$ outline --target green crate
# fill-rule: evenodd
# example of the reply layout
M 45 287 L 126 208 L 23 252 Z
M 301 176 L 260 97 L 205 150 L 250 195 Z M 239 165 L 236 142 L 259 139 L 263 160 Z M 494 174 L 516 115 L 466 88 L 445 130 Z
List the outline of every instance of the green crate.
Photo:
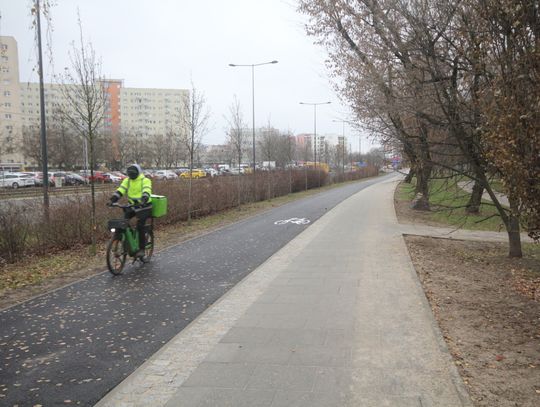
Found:
M 167 213 L 167 198 L 166 196 L 156 195 L 151 195 L 152 203 L 152 217 L 157 218 L 165 216 Z

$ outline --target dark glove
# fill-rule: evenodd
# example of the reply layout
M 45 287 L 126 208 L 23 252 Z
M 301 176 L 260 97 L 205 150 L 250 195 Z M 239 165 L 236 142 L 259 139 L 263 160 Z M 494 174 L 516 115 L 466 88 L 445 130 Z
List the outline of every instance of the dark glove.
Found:
M 118 195 L 114 194 L 116 195 L 112 195 L 110 199 L 111 204 L 112 203 L 116 203 L 119 199 Z
M 149 199 L 149 196 L 147 194 L 143 194 L 141 199 L 141 203 L 144 205 L 148 203 Z

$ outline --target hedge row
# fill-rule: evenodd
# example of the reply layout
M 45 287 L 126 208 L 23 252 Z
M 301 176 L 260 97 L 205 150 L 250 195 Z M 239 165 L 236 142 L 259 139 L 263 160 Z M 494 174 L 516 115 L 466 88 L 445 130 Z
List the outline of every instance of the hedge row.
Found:
M 0 201 L 0 264 L 11 263 L 18 261 L 27 255 L 41 254 L 53 250 L 67 250 L 77 244 L 91 244 L 91 205 L 88 193 L 53 199 L 50 209 L 50 220 L 48 224 L 42 219 L 42 204 L 40 200 L 15 201 Z M 247 202 L 264 200 L 304 190 L 319 187 L 330 183 L 363 178 L 376 175 L 379 169 L 372 167 L 367 167 L 355 172 L 343 174 L 332 178 L 323 172 L 298 170 L 261 172 L 251 175 L 236 177 L 221 177 L 193 180 L 192 197 L 192 217 L 201 217 L 232 208 Z M 169 181 L 154 181 L 153 192 L 168 196 L 168 215 L 160 219 L 159 224 L 171 224 L 186 221 L 188 212 L 188 194 L 189 180 L 173 180 Z M 102 241 L 110 237 L 106 227 L 107 219 L 121 216 L 120 210 L 112 210 L 106 206 L 110 194 L 96 193 L 97 238 Z

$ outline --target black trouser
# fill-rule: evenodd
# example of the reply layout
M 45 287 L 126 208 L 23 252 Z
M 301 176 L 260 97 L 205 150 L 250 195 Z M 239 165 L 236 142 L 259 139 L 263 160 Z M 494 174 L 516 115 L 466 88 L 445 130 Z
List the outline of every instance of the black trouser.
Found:
M 144 250 L 146 245 L 145 225 L 146 221 L 151 215 L 151 204 L 146 205 L 148 206 L 137 208 L 137 210 L 131 209 L 125 212 L 125 218 L 130 219 L 135 216 L 137 219 L 137 229 L 139 237 L 139 250 Z

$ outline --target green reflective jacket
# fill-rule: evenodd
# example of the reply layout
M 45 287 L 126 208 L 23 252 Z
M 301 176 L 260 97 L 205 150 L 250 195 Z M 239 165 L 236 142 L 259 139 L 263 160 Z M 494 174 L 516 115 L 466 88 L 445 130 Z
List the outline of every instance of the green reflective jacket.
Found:
M 151 202 L 152 187 L 152 183 L 150 179 L 145 177 L 144 174 L 140 174 L 135 180 L 131 180 L 129 177 L 124 179 L 121 184 L 117 190 L 120 196 L 124 196 L 127 191 L 127 197 L 129 202 L 133 204 L 135 200 L 139 202 L 142 198 L 143 194 L 147 194 L 149 198 L 148 202 Z

